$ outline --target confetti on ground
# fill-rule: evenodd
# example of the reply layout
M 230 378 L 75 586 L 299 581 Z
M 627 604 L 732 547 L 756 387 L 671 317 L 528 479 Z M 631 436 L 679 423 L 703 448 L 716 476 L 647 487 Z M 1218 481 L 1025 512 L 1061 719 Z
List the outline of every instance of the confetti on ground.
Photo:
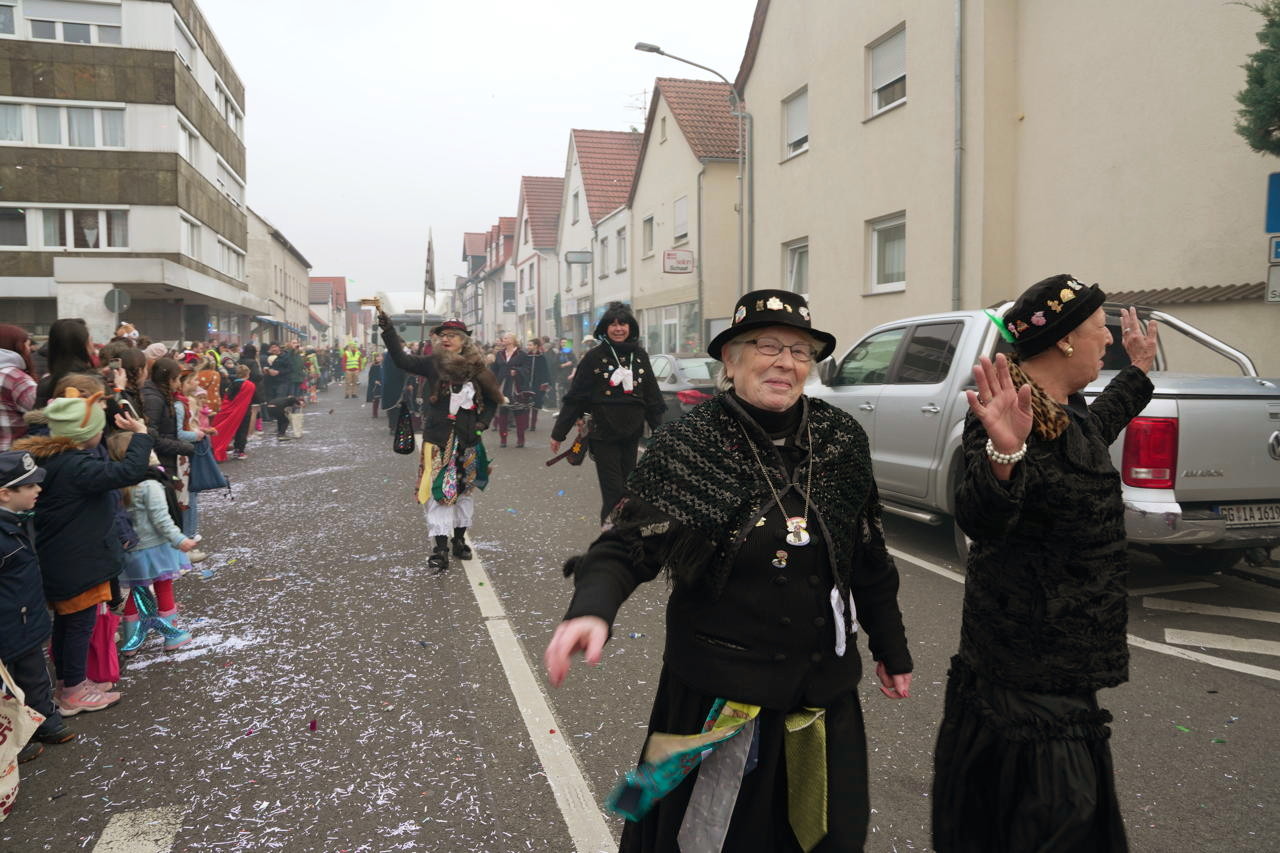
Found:
M 1192 729 L 1185 727 L 1181 725 L 1175 725 L 1176 729 L 1182 732 L 1190 732 Z

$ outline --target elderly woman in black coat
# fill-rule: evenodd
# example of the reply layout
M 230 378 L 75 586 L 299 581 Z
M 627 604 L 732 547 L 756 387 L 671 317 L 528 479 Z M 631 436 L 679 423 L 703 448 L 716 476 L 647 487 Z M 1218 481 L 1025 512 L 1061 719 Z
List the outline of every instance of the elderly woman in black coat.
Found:
M 546 649 L 545 663 L 552 685 L 562 684 L 575 652 L 598 664 L 617 610 L 638 584 L 665 572 L 671 582 L 664 659 L 642 761 L 610 798 L 611 807 L 628 818 L 620 843 L 622 851 L 861 851 L 868 827 L 867 750 L 857 686 L 863 671 L 856 638 L 866 631 L 881 691 L 892 699 L 909 696 L 912 664 L 897 599 L 898 573 L 885 545 L 866 435 L 852 416 L 802 394 L 809 369 L 834 349 L 834 337 L 811 327 L 806 301 L 794 293 L 765 289 L 741 298 L 731 326 L 712 341 L 707 352 L 723 361 L 726 390 L 656 433 L 599 539 L 565 567 L 575 578 L 574 600 Z
M 639 323 L 625 303 L 612 302 L 594 330 L 601 343 L 586 353 L 578 364 L 551 434 L 550 449 L 555 454 L 575 423 L 587 414 L 591 415 L 589 450 L 595 462 L 602 496 L 601 521 L 605 519 L 621 497 L 626 480 L 636 465 L 639 442 L 646 423 L 654 430 L 661 424 L 666 407 L 646 353 L 640 344 Z
M 937 745 L 932 803 L 934 847 L 940 851 L 1120 851 L 1128 849 L 1115 791 L 1108 743 L 1110 714 L 1097 705 L 1096 690 L 1124 683 L 1128 676 L 1125 524 L 1120 475 L 1112 465 L 1108 447 L 1151 398 L 1150 370 L 1156 351 L 1156 323 L 1141 324 L 1133 308 L 1121 313 L 1122 341 L 1131 362 L 1089 406 L 1079 392 L 1097 379 L 1112 336 L 1106 325 L 1102 290 L 1059 274 L 1029 288 L 1003 318 L 1002 330 L 1013 346 L 1016 361 L 982 359 L 974 369 L 977 390 L 967 392 L 971 411 L 964 430 L 965 473 L 957 495 L 957 522 L 974 541 L 968 563 L 959 653 L 952 660 L 943 719 Z

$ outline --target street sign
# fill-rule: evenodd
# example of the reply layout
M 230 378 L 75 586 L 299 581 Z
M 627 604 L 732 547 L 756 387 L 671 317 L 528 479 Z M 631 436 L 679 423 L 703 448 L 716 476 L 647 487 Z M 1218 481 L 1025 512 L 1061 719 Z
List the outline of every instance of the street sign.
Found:
M 1280 233 L 1280 172 L 1269 174 L 1267 187 L 1266 226 L 1267 233 Z
M 1280 236 L 1273 236 L 1272 235 L 1269 239 L 1268 264 L 1280 264 Z
M 1269 270 L 1265 298 L 1266 302 L 1280 304 L 1280 265 L 1270 265 Z
M 104 302 L 106 309 L 116 314 L 122 313 L 127 310 L 131 303 L 131 298 L 128 293 L 121 289 L 116 288 L 111 290 L 105 295 Z
M 593 259 L 593 253 L 590 251 L 567 251 L 564 256 L 566 264 L 591 264 Z
M 678 249 L 674 250 L 664 250 L 663 255 L 663 272 L 674 274 L 688 274 L 694 272 L 695 264 L 694 253 L 690 250 Z

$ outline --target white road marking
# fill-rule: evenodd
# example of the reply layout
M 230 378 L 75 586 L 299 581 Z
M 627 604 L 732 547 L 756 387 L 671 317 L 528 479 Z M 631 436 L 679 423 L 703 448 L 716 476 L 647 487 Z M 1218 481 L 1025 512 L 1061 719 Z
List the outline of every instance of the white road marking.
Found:
M 1280 612 L 1204 604 L 1175 600 L 1148 597 L 1143 599 L 1143 606 L 1149 609 L 1212 616 L 1217 616 L 1267 622 L 1280 623 Z
M 1130 645 L 1150 651 L 1198 662 L 1225 669 L 1280 681 L 1280 670 L 1271 669 L 1233 661 L 1143 639 L 1130 634 L 1127 639 Z
M 905 560 L 951 580 L 955 581 L 963 585 L 965 581 L 964 575 L 929 562 L 903 551 L 893 548 L 886 549 L 896 559 Z
M 1128 643 L 1135 647 L 1246 674 L 1254 675 L 1280 681 L 1280 671 L 1233 661 L 1183 649 L 1178 647 L 1148 640 L 1129 634 L 1127 638 Z M 1226 615 L 1244 618 L 1263 618 L 1267 621 L 1280 621 L 1280 615 L 1266 611 L 1244 610 L 1239 608 L 1219 607 L 1167 600 L 1144 598 L 1144 606 L 1152 606 L 1149 602 L 1166 603 L 1173 606 L 1158 609 L 1180 610 L 1215 615 Z M 964 585 L 965 579 L 963 575 L 894 548 L 888 548 L 889 554 Z M 1260 615 L 1254 616 L 1240 616 L 1245 613 Z
M 514 632 L 479 558 L 462 562 L 472 591 L 483 616 L 534 747 L 578 853 L 599 853 L 616 850 L 616 843 L 572 750 L 566 741 L 524 650 Z
M 1247 653 L 1280 656 L 1280 642 L 1245 638 L 1221 634 L 1173 629 L 1165 629 L 1165 642 L 1178 645 L 1220 649 Z
M 1134 589 L 1130 589 L 1128 595 L 1132 597 L 1187 591 L 1218 588 L 1217 584 L 1206 582 L 1190 582 L 1181 584 Z
M 170 807 L 138 810 L 118 813 L 112 816 L 98 841 L 93 848 L 93 853 L 169 853 L 182 823 L 187 806 Z

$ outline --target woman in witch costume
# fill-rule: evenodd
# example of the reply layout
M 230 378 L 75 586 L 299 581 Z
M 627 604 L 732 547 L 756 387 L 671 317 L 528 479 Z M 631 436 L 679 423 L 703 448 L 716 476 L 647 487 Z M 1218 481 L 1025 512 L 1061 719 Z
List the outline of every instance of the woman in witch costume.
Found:
M 559 687 L 578 651 L 597 665 L 619 606 L 639 584 L 665 572 L 671 584 L 663 665 L 641 762 L 610 797 L 610 807 L 628 818 L 621 840 L 622 851 L 862 851 L 869 821 L 866 739 L 857 687 L 863 671 L 856 638 L 866 631 L 882 694 L 895 699 L 909 696 L 912 664 L 897 599 L 898 575 L 884 541 L 866 434 L 850 415 L 802 394 L 808 371 L 834 349 L 835 337 L 811 327 L 808 306 L 797 293 L 764 289 L 741 297 L 730 327 L 712 340 L 707 352 L 724 363 L 721 380 L 727 390 L 656 433 L 599 539 L 565 566 L 576 582 L 573 601 L 544 653 L 549 681 Z
M 601 343 L 582 356 L 551 433 L 550 450 L 555 455 L 575 423 L 588 413 L 592 416 L 588 447 L 596 465 L 602 497 L 601 521 L 605 519 L 621 497 L 627 478 L 636 465 L 639 441 L 646 422 L 652 430 L 660 426 L 666 406 L 646 354 L 639 342 L 639 325 L 628 305 L 612 301 L 594 330 Z
M 1112 337 L 1105 320 L 1103 291 L 1058 274 L 1028 288 L 999 323 L 1016 357 L 982 358 L 974 370 L 977 390 L 967 392 L 970 409 L 963 436 L 965 471 L 957 492 L 957 522 L 974 541 L 968 560 L 959 652 L 952 659 L 936 752 L 932 802 L 934 847 L 940 851 L 1124 851 L 1127 843 L 1116 795 L 1108 740 L 1111 715 L 1097 704 L 1096 691 L 1128 680 L 1126 535 L 1120 476 L 1111 462 L 1109 446 L 1148 402 L 1154 389 L 1147 376 L 1157 349 L 1156 323 L 1140 323 L 1134 308 L 1121 312 L 1122 343 L 1131 361 L 1088 406 L 1080 392 L 1097 379 Z
M 415 498 L 424 505 L 429 534 L 435 542 L 427 566 L 436 574 L 448 569 L 452 534 L 452 555 L 464 560 L 471 558 L 471 550 L 464 537 L 474 515 L 474 492 L 487 486 L 490 465 L 480 438 L 503 399 L 492 373 L 487 368 L 466 327 L 460 320 L 447 320 L 431 331 L 435 342 L 430 355 L 409 355 L 388 316 L 379 310 L 378 319 L 389 358 L 403 371 L 425 378 L 422 458 L 415 486 Z

